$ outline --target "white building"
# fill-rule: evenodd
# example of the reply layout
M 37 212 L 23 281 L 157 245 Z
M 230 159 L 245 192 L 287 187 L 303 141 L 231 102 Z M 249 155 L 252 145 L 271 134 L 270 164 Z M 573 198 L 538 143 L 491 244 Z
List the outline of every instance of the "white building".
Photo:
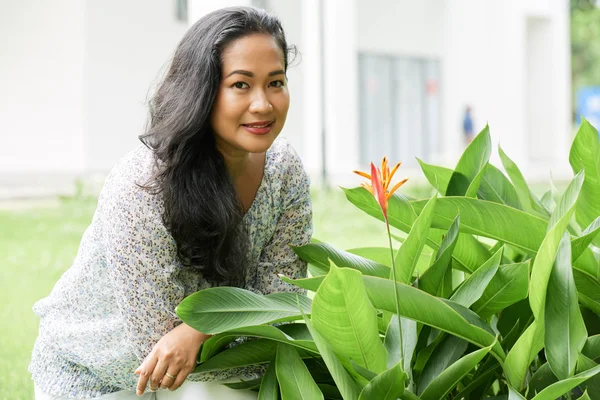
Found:
M 569 176 L 567 157 L 571 137 L 569 13 L 567 0 L 187 0 L 19 0 L 0 0 L 0 186 L 39 188 L 71 185 L 74 177 L 106 172 L 120 156 L 136 145 L 147 115 L 145 99 L 190 23 L 212 9 L 233 4 L 256 5 L 280 15 L 290 43 L 298 45 L 302 60 L 289 70 L 292 104 L 284 133 L 289 137 L 317 182 L 325 160 L 330 182 L 347 184 L 351 171 L 385 155 L 408 166 L 402 176 L 420 176 L 414 157 L 452 167 L 464 147 L 462 120 L 465 105 L 473 105 L 476 131 L 489 122 L 493 137 L 530 177 L 548 177 L 550 167 L 555 177 Z

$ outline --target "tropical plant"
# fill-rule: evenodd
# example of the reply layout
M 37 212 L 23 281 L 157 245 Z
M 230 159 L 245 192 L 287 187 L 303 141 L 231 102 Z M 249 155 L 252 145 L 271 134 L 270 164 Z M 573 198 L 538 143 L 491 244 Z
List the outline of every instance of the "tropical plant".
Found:
M 259 399 L 483 399 L 550 399 L 563 398 L 600 399 L 600 283 L 600 144 L 597 131 L 584 120 L 572 144 L 569 160 L 575 176 L 561 195 L 551 190 L 539 199 L 530 189 L 516 164 L 499 148 L 499 155 L 507 175 L 489 163 L 492 141 L 487 127 L 472 141 L 453 170 L 419 161 L 424 174 L 437 193 L 429 199 L 413 199 L 386 191 L 393 176 L 385 160 L 382 170 L 371 166 L 371 185 L 343 190 L 351 204 L 396 228 L 399 248 L 390 254 L 390 248 L 362 248 L 343 251 L 324 243 L 313 243 L 294 249 L 309 264 L 310 278 L 293 280 L 283 276 L 282 280 L 315 293 L 313 299 L 288 292 L 262 296 L 242 289 L 221 287 L 202 290 L 185 299 L 176 311 L 182 320 L 200 331 L 214 335 L 202 347 L 196 372 L 260 365 L 267 367 L 263 378 L 235 384 L 234 388 L 259 390 Z M 255 338 L 230 347 L 231 342 L 241 337 Z

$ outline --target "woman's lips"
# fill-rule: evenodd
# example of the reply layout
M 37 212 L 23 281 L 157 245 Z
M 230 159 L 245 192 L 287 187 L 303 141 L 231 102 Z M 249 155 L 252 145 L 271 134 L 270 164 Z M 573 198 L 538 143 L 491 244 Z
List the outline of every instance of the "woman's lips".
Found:
M 247 124 L 242 124 L 243 128 L 250 133 L 256 135 L 266 135 L 271 131 L 274 121 L 258 121 L 260 122 L 255 122 Z

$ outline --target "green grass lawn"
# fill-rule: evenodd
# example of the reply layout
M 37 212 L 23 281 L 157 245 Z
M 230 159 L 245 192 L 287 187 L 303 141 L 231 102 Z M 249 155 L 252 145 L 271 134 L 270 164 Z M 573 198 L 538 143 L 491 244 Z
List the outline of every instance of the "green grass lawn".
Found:
M 96 199 L 80 197 L 73 199 L 64 199 L 46 206 L 16 210 L 0 210 L 0 266 L 2 273 L 0 284 L 0 341 L 0 399 L 13 400 L 33 400 L 32 382 L 27 371 L 31 349 L 37 334 L 38 319 L 31 311 L 33 303 L 48 294 L 56 281 L 70 265 L 75 257 L 82 234 L 90 222 L 95 208 Z M 346 201 L 341 190 L 336 188 L 329 191 L 317 191 L 313 192 L 314 206 L 314 237 L 332 244 L 339 248 L 348 248 L 364 246 L 386 246 L 387 240 L 384 224 L 363 213 Z

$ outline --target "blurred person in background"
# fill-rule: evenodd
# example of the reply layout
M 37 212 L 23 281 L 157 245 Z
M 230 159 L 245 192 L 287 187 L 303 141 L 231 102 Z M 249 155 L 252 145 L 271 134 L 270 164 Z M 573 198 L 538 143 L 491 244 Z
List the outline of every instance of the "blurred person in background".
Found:
M 470 105 L 466 105 L 463 118 L 463 134 L 467 145 L 473 140 L 474 134 L 474 129 L 473 124 L 474 126 L 472 115 L 472 109 Z
M 277 138 L 284 125 L 290 103 L 286 77 L 289 51 L 280 20 L 259 9 L 237 7 L 218 10 L 203 17 L 188 30 L 177 48 L 167 73 L 150 102 L 150 117 L 146 132 L 140 138 L 143 144 L 120 160 L 106 179 L 93 220 L 84 235 L 75 261 L 56 284 L 50 295 L 33 305 L 40 320 L 40 327 L 30 366 L 37 400 L 72 398 L 125 399 L 142 397 L 146 399 L 256 399 L 254 392 L 235 391 L 215 382 L 233 377 L 249 379 L 258 377 L 262 370 L 250 369 L 192 374 L 200 346 L 209 336 L 186 325 L 175 315 L 175 308 L 187 295 L 212 286 L 238 286 L 261 294 L 298 290 L 278 279 L 278 273 L 297 278 L 306 276 L 307 264 L 299 259 L 288 246 L 309 244 L 312 231 L 309 181 L 298 156 L 286 141 Z

